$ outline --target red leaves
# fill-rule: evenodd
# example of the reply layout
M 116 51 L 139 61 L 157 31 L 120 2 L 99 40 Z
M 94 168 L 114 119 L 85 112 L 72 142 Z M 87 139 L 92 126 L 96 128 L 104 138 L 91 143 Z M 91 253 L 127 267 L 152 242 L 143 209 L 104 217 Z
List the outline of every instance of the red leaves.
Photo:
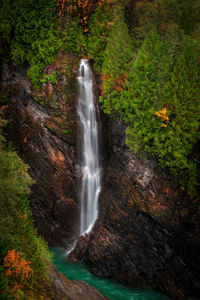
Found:
M 169 188 L 168 187 L 165 191 L 166 194 L 170 194 Z
M 119 92 L 121 92 L 124 81 L 125 83 L 126 78 L 126 74 L 121 74 L 115 81 L 115 89 Z
M 101 95 L 103 95 L 104 91 L 104 86 L 103 81 L 107 81 L 110 77 L 110 75 L 107 75 L 103 74 L 102 73 L 101 78 L 102 83 L 100 87 Z

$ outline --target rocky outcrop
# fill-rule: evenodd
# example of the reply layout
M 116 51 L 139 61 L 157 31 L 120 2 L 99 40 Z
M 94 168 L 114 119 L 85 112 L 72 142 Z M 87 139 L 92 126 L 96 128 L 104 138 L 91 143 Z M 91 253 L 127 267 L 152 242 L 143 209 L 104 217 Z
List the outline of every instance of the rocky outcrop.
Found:
M 7 130 L 7 138 L 11 141 L 24 162 L 28 163 L 30 167 L 30 173 L 35 182 L 32 188 L 30 199 L 31 207 L 35 223 L 39 233 L 52 246 L 64 246 L 69 245 L 71 240 L 76 236 L 76 231 L 78 216 L 78 206 L 76 200 L 76 179 L 75 168 L 76 146 L 76 137 L 75 82 L 75 77 L 78 63 L 76 57 L 60 54 L 55 64 L 46 68 L 42 86 L 39 91 L 35 91 L 30 83 L 26 70 L 19 71 L 15 66 L 10 67 L 3 65 L 1 94 L 6 95 L 8 99 L 8 112 L 9 124 Z
M 100 202 L 100 216 L 95 228 L 85 248 L 80 251 L 84 254 L 83 259 L 90 271 L 96 275 L 113 278 L 126 285 L 133 287 L 147 285 L 151 286 L 165 294 L 169 295 L 174 299 L 182 299 L 189 296 L 200 298 L 200 275 L 198 266 L 200 261 L 199 208 L 198 200 L 192 200 L 179 190 L 176 181 L 158 167 L 157 162 L 148 157 L 139 157 L 125 145 L 125 127 L 120 120 L 110 121 L 109 127 L 111 146 L 111 150 L 107 164 L 104 171 L 104 182 Z
M 70 261 L 75 263 L 81 260 L 82 260 L 83 257 L 89 241 L 90 237 L 89 235 L 85 233 L 84 236 L 80 236 L 80 237 L 77 242 L 75 247 L 69 254 L 67 258 Z
M 52 266 L 51 267 L 50 273 L 50 277 L 52 284 L 52 290 L 55 296 L 54 297 L 55 300 L 62 300 L 66 299 L 71 300 L 105 300 L 108 298 L 106 298 L 99 292 L 96 289 L 85 282 L 77 280 L 75 281 L 69 281 L 65 276 L 58 272 L 56 268 Z

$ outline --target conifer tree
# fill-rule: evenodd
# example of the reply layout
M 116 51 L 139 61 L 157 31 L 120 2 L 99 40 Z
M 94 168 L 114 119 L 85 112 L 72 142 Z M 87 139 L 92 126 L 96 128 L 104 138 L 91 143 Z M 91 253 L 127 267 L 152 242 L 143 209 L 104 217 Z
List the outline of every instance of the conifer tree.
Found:
M 127 144 L 136 151 L 144 149 L 147 151 L 151 151 L 151 147 L 157 131 L 161 131 L 154 116 L 154 112 L 161 109 L 163 104 L 163 91 L 169 76 L 170 57 L 167 44 L 161 40 L 158 34 L 154 31 L 152 31 L 144 42 L 138 53 L 137 59 L 133 64 L 128 76 L 127 83 L 127 90 L 125 93 L 124 97 L 126 97 L 129 104 L 129 108 L 124 119 L 129 123 L 129 127 L 127 131 Z
M 177 176 L 181 176 L 181 181 L 183 181 L 182 176 L 184 173 L 184 181 L 181 185 L 187 185 L 188 190 L 193 190 L 195 179 L 195 163 L 189 158 L 189 154 L 191 153 L 193 146 L 199 137 L 199 121 L 200 117 L 199 113 L 200 109 L 200 92 L 198 68 L 197 60 L 194 49 L 191 45 L 185 47 L 184 52 L 181 54 L 176 63 L 168 85 L 166 89 L 165 98 L 166 104 L 169 108 L 170 114 L 170 121 L 167 129 L 165 133 L 165 137 L 163 143 L 159 142 L 155 143 L 154 151 L 159 157 L 161 164 L 170 168 L 173 173 Z
M 120 99 L 120 93 L 124 87 L 128 70 L 130 66 L 131 61 L 133 57 L 133 48 L 126 23 L 125 23 L 123 15 L 120 16 L 114 25 L 111 34 L 110 34 L 105 52 L 105 57 L 102 69 L 103 73 L 103 96 L 101 100 L 104 104 L 102 106 L 105 112 L 109 113 L 114 110 L 122 113 L 124 110 L 124 103 Z

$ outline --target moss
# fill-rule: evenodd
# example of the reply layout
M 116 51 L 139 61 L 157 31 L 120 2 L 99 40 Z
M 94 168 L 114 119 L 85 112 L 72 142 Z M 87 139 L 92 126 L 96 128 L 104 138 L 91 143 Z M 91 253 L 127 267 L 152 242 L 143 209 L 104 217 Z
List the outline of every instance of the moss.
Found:
M 71 130 L 72 129 L 68 128 L 64 130 L 63 129 L 63 133 L 68 135 L 71 134 Z
M 41 79 L 40 80 L 41 83 L 47 83 L 49 81 L 53 84 L 55 85 L 57 82 L 57 77 L 59 76 L 60 72 L 56 70 L 57 71 L 53 71 L 55 72 L 51 75 L 44 74 L 43 78 Z
M 36 98 L 35 96 L 34 99 L 34 100 L 42 106 L 46 105 L 45 104 L 45 100 L 44 102 L 43 95 L 41 94 L 37 94 Z
M 55 128 L 51 127 L 46 124 L 45 123 L 45 127 L 50 131 L 55 133 L 56 132 Z
M 4 105 L 9 103 L 10 99 L 6 96 L 4 95 L 0 95 L 0 105 Z

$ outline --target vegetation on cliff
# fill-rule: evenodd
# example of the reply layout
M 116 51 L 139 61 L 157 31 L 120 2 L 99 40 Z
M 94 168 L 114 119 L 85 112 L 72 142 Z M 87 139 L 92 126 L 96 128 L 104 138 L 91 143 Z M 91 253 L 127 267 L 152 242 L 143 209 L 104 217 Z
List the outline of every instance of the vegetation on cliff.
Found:
M 150 2 L 146 1 L 137 1 L 136 6 L 137 20 L 138 26 L 131 26 L 131 22 L 127 24 L 120 14 L 110 33 L 104 54 L 104 60 L 102 65 L 103 81 L 102 94 L 100 100 L 105 113 L 113 114 L 118 113 L 127 124 L 127 145 L 140 154 L 149 153 L 158 159 L 161 166 L 168 169 L 179 181 L 181 188 L 186 189 L 190 195 L 195 195 L 198 158 L 193 153 L 193 149 L 199 141 L 199 111 L 200 107 L 199 64 L 200 51 L 198 31 L 200 16 L 195 12 L 200 11 L 199 1 L 169 1 L 155 0 Z M 190 13 L 192 6 L 195 13 L 191 22 Z M 129 31 L 125 29 L 128 25 Z
M 48 277 L 48 272 L 47 263 L 50 259 L 47 247 L 43 240 L 36 235 L 36 231 L 33 226 L 33 220 L 29 209 L 28 196 L 30 190 L 30 186 L 33 182 L 28 173 L 28 166 L 24 164 L 17 154 L 10 145 L 6 147 L 4 138 L 2 134 L 2 127 L 7 124 L 3 117 L 3 107 L 1 107 L 0 112 L 0 197 L 0 259 L 0 299 L 40 299 L 40 296 L 45 295 L 46 299 L 50 299 L 50 295 L 43 291 L 41 286 L 46 284 L 47 290 L 50 283 Z
M 142 0 L 138 1 L 128 0 L 42 0 L 38 1 L 32 0 L 3 0 L 0 5 L 1 55 L 6 62 L 14 62 L 17 66 L 29 66 L 28 73 L 33 84 L 37 88 L 45 81 L 56 82 L 56 74 L 44 76 L 43 71 L 46 66 L 55 62 L 58 52 L 73 53 L 80 57 L 87 56 L 92 60 L 94 69 L 102 80 L 100 101 L 104 112 L 113 116 L 119 115 L 127 125 L 127 146 L 142 155 L 149 153 L 159 161 L 160 165 L 170 171 L 179 181 L 181 188 L 186 190 L 191 196 L 195 195 L 199 161 L 199 156 L 194 149 L 199 147 L 200 89 L 199 81 L 200 71 L 200 5 L 198 0 Z M 1 131 L 0 133 L 0 198 L 1 202 L 0 213 L 0 286 L 2 299 L 15 299 L 37 298 L 41 291 L 38 283 L 47 277 L 46 261 L 49 255 L 45 244 L 36 234 L 33 224 L 28 202 L 29 187 L 32 183 L 27 167 L 21 160 L 11 146 L 7 146 Z M 1 108 L 0 127 L 5 125 Z

